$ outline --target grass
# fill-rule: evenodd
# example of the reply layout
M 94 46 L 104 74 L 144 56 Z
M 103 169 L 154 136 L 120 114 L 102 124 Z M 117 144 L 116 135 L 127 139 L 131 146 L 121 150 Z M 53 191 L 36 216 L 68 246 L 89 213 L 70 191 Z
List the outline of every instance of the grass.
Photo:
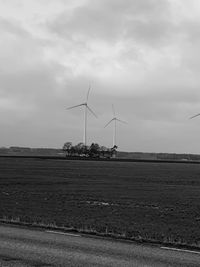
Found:
M 48 225 L 89 232 L 99 233 L 131 239 L 156 241 L 166 243 L 185 244 L 199 247 L 200 241 L 200 165 L 192 164 L 149 163 L 117 162 L 79 161 L 6 158 L 0 158 L 0 218 L 6 220 L 17 220 L 24 223 Z

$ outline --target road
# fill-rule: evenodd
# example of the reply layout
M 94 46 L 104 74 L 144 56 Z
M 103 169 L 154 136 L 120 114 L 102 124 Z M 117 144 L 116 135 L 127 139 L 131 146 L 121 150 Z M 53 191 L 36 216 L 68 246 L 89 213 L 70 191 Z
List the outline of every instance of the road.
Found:
M 85 266 L 89 267 L 104 266 L 126 267 L 141 266 L 151 266 L 155 267 L 170 266 L 179 266 L 183 267 L 196 266 L 200 266 L 200 253 L 195 251 L 191 252 L 167 249 L 159 246 L 142 245 L 131 242 L 125 242 L 82 235 L 41 230 L 36 230 L 18 227 L 0 225 L 0 266 L 9 267 L 14 266 L 18 267 L 31 266 L 43 267 L 52 266 L 69 266 L 76 267 Z

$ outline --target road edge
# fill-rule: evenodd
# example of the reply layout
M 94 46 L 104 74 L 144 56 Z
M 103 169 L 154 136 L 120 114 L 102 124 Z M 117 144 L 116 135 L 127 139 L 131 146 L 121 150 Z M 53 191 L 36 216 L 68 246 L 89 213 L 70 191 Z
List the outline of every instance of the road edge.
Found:
M 0 219 L 0 225 L 17 227 L 26 229 L 42 231 L 49 232 L 56 232 L 62 234 L 68 234 L 76 236 L 82 236 L 90 238 L 95 238 L 100 239 L 111 240 L 128 243 L 134 243 L 138 245 L 146 245 L 163 247 L 171 249 L 175 249 L 184 250 L 190 252 L 195 251 L 200 253 L 200 248 L 199 246 L 184 244 L 180 244 L 167 242 L 163 242 L 156 240 L 146 239 L 140 238 L 142 239 L 123 237 L 119 235 L 114 235 L 110 233 L 100 233 L 93 231 L 79 230 L 79 229 L 63 227 L 32 223 L 22 222 L 13 221 L 9 221 L 4 219 Z

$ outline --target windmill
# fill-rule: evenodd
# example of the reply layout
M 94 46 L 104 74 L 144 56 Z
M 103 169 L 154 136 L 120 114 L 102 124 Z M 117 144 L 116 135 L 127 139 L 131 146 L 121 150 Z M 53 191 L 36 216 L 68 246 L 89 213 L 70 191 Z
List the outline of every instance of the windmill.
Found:
M 117 146 L 116 143 L 116 134 L 117 122 L 120 122 L 126 124 L 128 123 L 117 118 L 115 112 L 114 105 L 112 105 L 113 117 L 104 127 L 105 128 L 111 123 L 113 123 L 113 147 Z
M 67 108 L 67 110 L 68 110 L 79 107 L 83 106 L 84 108 L 84 129 L 83 138 L 83 142 L 86 147 L 87 143 L 87 112 L 88 110 L 97 118 L 96 114 L 93 111 L 88 105 L 89 94 L 91 89 L 90 85 L 87 93 L 86 102 L 81 104 L 77 105 Z

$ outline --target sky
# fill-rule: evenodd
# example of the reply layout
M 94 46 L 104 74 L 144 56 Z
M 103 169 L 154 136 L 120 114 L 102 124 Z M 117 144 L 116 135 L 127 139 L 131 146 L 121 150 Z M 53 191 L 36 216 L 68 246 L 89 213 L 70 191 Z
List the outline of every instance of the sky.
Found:
M 97 120 L 92 114 L 88 114 L 88 144 L 94 142 L 110 147 L 112 146 L 112 125 L 104 128 L 107 122 L 113 118 L 112 107 L 113 103 L 118 118 L 127 122 L 127 124 L 117 123 L 117 145 L 121 151 L 163 152 L 182 153 L 200 153 L 200 117 L 190 120 L 188 118 L 200 112 L 200 0 L 50 0 L 0 0 L 0 147 L 16 146 L 61 148 L 65 142 L 70 141 L 75 144 L 83 141 L 83 107 L 67 110 L 67 107 L 80 104 L 85 102 L 88 89 L 91 84 L 91 89 L 88 104 L 97 115 Z

